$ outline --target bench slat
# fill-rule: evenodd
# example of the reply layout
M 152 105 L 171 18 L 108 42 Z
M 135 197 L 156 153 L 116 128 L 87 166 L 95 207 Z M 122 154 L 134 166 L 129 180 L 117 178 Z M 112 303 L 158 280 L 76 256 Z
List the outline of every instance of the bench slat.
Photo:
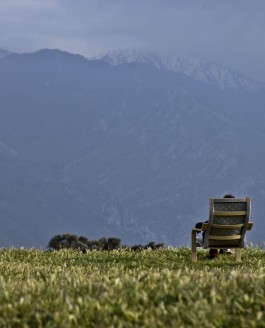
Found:
M 209 235 L 209 239 L 214 240 L 225 240 L 223 241 L 230 240 L 234 240 L 241 239 L 241 235 L 225 236 L 219 236 Z
M 214 211 L 213 214 L 215 216 L 244 216 L 246 215 L 246 211 Z

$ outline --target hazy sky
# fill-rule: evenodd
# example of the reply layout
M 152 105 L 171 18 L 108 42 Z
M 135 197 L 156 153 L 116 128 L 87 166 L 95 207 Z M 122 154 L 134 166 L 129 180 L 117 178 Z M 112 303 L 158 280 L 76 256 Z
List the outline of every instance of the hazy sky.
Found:
M 0 0 L 0 48 L 13 51 L 24 52 L 45 48 L 56 48 L 86 55 L 119 48 L 143 48 L 157 51 L 170 52 L 180 55 L 197 57 L 207 59 L 232 68 L 261 81 L 265 82 L 265 0 L 259 0 L 95 0 Z

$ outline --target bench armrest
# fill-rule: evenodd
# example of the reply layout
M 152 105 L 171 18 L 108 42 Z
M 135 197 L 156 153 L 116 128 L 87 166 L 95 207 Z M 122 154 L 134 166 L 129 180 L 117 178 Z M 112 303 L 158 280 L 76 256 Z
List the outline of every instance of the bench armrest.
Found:
M 203 229 L 193 228 L 192 231 L 195 232 L 201 232 L 202 230 Z

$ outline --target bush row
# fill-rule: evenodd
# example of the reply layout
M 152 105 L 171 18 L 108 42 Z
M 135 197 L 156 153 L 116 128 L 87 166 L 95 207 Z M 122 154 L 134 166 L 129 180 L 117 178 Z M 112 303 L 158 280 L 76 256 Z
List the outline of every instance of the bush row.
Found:
M 87 237 L 70 234 L 63 234 L 61 235 L 57 235 L 51 238 L 49 242 L 48 247 L 55 250 L 66 249 L 80 249 L 84 254 L 88 250 L 106 251 L 124 248 L 130 249 L 133 251 L 140 251 L 149 248 L 153 250 L 160 248 L 164 248 L 166 246 L 162 243 L 149 242 L 145 245 L 138 244 L 133 246 L 122 245 L 122 242 L 120 238 L 113 237 L 109 238 L 104 237 L 97 240 L 89 240 Z

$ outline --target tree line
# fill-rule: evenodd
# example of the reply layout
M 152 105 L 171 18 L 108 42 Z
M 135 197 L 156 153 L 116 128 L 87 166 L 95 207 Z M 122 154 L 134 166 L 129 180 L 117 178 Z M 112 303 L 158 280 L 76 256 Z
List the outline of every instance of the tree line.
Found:
M 154 241 L 150 242 L 145 245 L 138 244 L 133 246 L 122 245 L 122 242 L 120 238 L 112 237 L 108 238 L 104 237 L 97 240 L 90 240 L 84 236 L 79 236 L 71 234 L 63 234 L 61 235 L 57 235 L 51 238 L 48 244 L 48 248 L 56 250 L 65 249 L 78 249 L 85 253 L 89 250 L 90 251 L 94 250 L 103 251 L 108 251 L 115 250 L 123 248 L 131 249 L 133 251 L 138 251 L 146 249 L 150 249 L 154 250 L 159 248 L 163 248 L 166 246 L 162 243 L 156 244 Z

